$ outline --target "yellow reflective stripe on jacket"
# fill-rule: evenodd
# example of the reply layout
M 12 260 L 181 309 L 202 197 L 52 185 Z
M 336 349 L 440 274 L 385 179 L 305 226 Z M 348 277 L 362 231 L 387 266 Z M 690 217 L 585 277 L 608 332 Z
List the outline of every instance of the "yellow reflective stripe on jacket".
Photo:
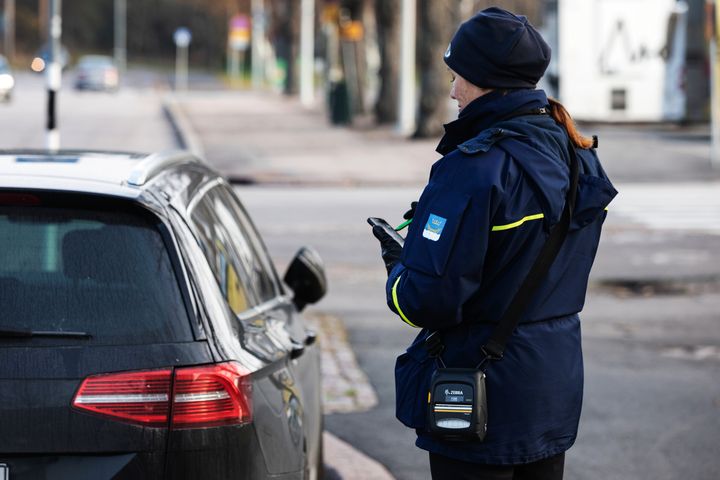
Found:
M 397 311 L 404 322 L 411 326 L 415 328 L 421 328 L 409 321 L 409 320 L 403 312 L 399 305 L 397 293 L 397 288 L 400 281 L 402 275 L 399 275 L 394 284 L 392 288 L 392 295 L 393 303 Z
M 545 214 L 541 213 L 538 214 L 527 216 L 520 220 L 516 222 L 510 224 L 497 226 L 493 226 L 492 229 L 493 232 L 498 231 L 503 231 L 519 227 L 523 224 L 528 221 L 543 219 Z

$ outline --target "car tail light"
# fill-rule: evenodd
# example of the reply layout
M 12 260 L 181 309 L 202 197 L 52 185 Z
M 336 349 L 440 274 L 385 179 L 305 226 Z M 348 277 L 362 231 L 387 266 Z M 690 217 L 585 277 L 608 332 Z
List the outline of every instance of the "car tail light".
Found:
M 252 420 L 251 399 L 251 385 L 247 371 L 234 362 L 176 369 L 174 375 L 171 369 L 96 375 L 88 377 L 83 381 L 72 402 L 74 408 L 130 423 L 153 427 L 196 428 L 247 423 Z
M 75 408 L 92 412 L 127 422 L 158 427 L 167 425 L 172 374 L 171 369 L 90 376 L 83 381 L 72 403 Z
M 118 77 L 118 72 L 114 69 L 108 69 L 104 71 L 104 77 L 106 82 L 110 82 L 111 83 L 117 81 Z
M 224 363 L 210 366 L 183 368 L 176 370 L 173 395 L 174 399 L 172 414 L 172 427 L 177 428 L 187 428 L 246 423 L 251 420 L 251 385 L 248 380 L 247 373 L 234 363 Z

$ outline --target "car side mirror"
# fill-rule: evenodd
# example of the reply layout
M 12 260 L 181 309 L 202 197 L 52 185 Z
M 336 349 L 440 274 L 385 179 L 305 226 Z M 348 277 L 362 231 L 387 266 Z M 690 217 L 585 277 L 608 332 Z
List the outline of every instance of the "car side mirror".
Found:
M 284 282 L 294 291 L 293 301 L 298 311 L 302 311 L 307 305 L 315 303 L 321 299 L 327 293 L 327 282 L 323 262 L 319 255 L 314 249 L 307 247 L 303 247 L 298 252 L 290 264 L 284 276 Z

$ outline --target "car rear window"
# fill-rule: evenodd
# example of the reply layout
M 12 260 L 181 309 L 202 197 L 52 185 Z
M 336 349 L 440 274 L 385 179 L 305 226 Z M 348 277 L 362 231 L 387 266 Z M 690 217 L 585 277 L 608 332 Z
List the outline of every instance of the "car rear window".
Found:
M 74 207 L 20 206 L 0 206 L 0 329 L 61 332 L 77 331 L 90 333 L 91 338 L 80 342 L 98 344 L 150 344 L 193 340 L 190 323 L 176 275 L 161 233 L 151 220 L 136 212 L 92 210 Z M 79 342 L 77 338 L 51 338 L 37 337 L 26 341 L 55 344 Z M 0 344 L 8 340 L 0 335 Z

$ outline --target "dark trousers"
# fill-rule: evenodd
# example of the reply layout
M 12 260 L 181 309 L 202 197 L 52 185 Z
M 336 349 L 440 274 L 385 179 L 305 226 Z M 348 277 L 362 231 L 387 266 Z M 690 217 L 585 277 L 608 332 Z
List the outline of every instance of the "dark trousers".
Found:
M 565 453 L 553 457 L 527 464 L 512 466 L 496 466 L 479 464 L 457 460 L 437 454 L 430 453 L 430 465 L 433 480 L 563 480 Z

